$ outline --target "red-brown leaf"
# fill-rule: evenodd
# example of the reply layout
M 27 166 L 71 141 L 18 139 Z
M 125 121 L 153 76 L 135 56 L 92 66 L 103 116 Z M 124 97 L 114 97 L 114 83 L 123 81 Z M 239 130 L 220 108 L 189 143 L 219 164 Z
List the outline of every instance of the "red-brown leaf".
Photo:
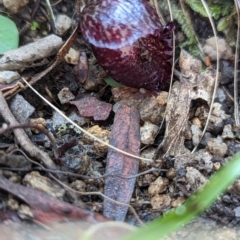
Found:
M 102 102 L 98 100 L 94 97 L 84 97 L 80 99 L 75 101 L 71 101 L 70 103 L 75 105 L 78 109 L 80 115 L 84 117 L 93 117 L 95 121 L 96 120 L 106 120 L 108 117 L 111 111 L 112 107 L 112 105 L 108 103 Z
M 110 144 L 120 149 L 132 154 L 139 156 L 140 142 L 140 116 L 137 110 L 133 107 L 126 105 L 121 105 L 115 115 L 113 127 L 110 140 Z M 126 176 L 138 174 L 139 160 L 125 155 L 118 152 L 110 148 L 107 157 L 107 164 L 106 173 L 113 175 L 122 175 Z M 104 192 L 107 196 L 117 201 L 127 204 L 129 203 L 134 189 L 136 178 L 127 179 L 116 177 L 110 176 L 106 178 Z M 114 203 L 104 198 L 104 215 L 111 218 L 115 219 L 119 221 L 124 221 L 128 208 L 125 206 Z

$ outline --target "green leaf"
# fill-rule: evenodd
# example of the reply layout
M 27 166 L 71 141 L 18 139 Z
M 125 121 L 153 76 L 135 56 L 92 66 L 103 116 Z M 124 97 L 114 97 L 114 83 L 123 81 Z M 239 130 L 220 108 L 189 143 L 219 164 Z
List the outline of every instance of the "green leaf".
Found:
M 213 203 L 213 202 L 229 185 L 233 183 L 234 179 L 238 177 L 240 173 L 240 154 L 237 154 L 216 173 L 211 177 L 208 183 L 194 194 L 182 205 L 170 211 L 163 216 L 144 226 L 127 236 L 120 240 L 136 240 L 134 239 L 143 240 L 159 240 L 166 236 L 175 231 L 187 223 L 194 217 L 202 212 Z
M 10 19 L 2 15 L 0 15 L 0 54 L 2 54 L 9 50 L 17 48 L 19 43 L 19 33 L 17 28 L 14 22 Z
M 104 80 L 109 86 L 114 87 L 123 87 L 125 86 L 117 82 L 109 76 L 108 76 L 104 78 Z
M 34 21 L 31 23 L 30 29 L 33 31 L 36 31 L 34 30 L 40 29 L 40 24 L 38 22 Z
M 221 6 L 212 6 L 214 7 L 210 7 L 211 14 L 212 16 L 215 20 L 219 19 L 219 18 L 222 14 L 222 10 Z
M 226 23 L 226 18 L 224 17 L 222 18 L 221 18 L 217 25 L 217 29 L 218 31 L 222 31 L 226 29 L 228 26 L 227 21 Z
M 218 21 L 217 30 L 219 31 L 223 31 L 228 28 L 230 27 L 233 22 L 232 19 L 233 21 L 232 17 L 227 17 L 229 16 L 221 18 L 219 22 Z
M 205 17 L 208 17 L 208 15 L 202 3 L 200 2 L 202 1 L 196 0 L 186 0 L 186 3 L 190 6 L 192 10 L 200 14 Z

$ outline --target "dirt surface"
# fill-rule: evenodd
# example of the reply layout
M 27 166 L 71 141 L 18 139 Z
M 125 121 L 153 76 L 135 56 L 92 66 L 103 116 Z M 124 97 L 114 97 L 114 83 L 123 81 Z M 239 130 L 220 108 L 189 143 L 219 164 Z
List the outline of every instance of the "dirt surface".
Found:
M 169 107 L 162 126 L 168 90 L 162 92 L 160 96 L 136 90 L 108 87 L 103 79 L 105 74 L 94 58 L 88 45 L 79 33 L 77 39 L 73 45 L 74 49 L 85 53 L 88 64 L 87 71 L 81 64 L 78 70 L 64 60 L 50 72 L 33 85 L 36 90 L 79 125 L 104 141 L 109 141 L 117 105 L 126 102 L 137 108 L 140 113 L 141 137 L 141 157 L 156 160 L 150 161 L 139 160 L 139 173 L 155 167 L 155 170 L 138 177 L 130 203 L 143 223 L 146 223 L 158 217 L 168 210 L 180 205 L 200 187 L 223 165 L 235 154 L 240 151 L 239 130 L 234 121 L 233 88 L 233 80 L 234 64 L 231 53 L 229 59 L 220 58 L 220 76 L 219 85 L 209 123 L 204 138 L 200 138 L 203 129 L 206 124 L 211 102 L 211 95 L 213 91 L 216 64 L 214 60 L 211 61 L 211 67 L 207 68 L 200 60 L 192 60 L 192 56 L 185 56 L 190 62 L 183 66 L 178 61 L 175 68 L 184 75 L 190 73 L 190 77 L 185 79 L 174 77 L 173 89 L 168 103 Z M 35 94 L 29 88 L 18 93 L 23 97 L 25 106 L 22 99 L 13 106 L 14 96 L 7 100 L 13 114 L 21 124 L 29 123 L 29 119 L 44 118 L 43 126 L 53 134 L 57 148 L 61 147 L 61 154 L 56 157 L 52 144 L 44 133 L 26 130 L 28 136 L 31 142 L 49 156 L 52 162 L 44 162 L 34 156 L 27 155 L 12 131 L 7 132 L 0 135 L 0 165 L 9 169 L 1 170 L 1 174 L 13 182 L 36 188 L 75 206 L 83 206 L 90 211 L 101 214 L 103 210 L 103 198 L 98 194 L 88 194 L 88 192 L 104 192 L 105 178 L 98 178 L 105 174 L 108 148 L 87 136 L 62 118 Z M 203 239 L 239 239 L 240 201 L 240 180 L 237 180 L 215 203 L 198 218 L 177 233 L 172 235 L 170 239 L 192 239 L 198 234 Z M 33 42 L 54 32 L 43 3 L 38 8 L 32 0 L 18 13 L 12 16 L 20 31 L 20 46 Z M 79 111 L 70 101 L 81 99 L 82 96 L 93 97 L 102 102 L 110 104 L 114 108 L 105 120 L 97 120 L 93 117 L 80 116 Z M 52 7 L 55 15 L 66 14 L 72 21 L 71 28 L 61 37 L 64 41 L 69 37 L 79 20 L 75 2 L 62 0 Z M 212 35 L 210 26 L 207 20 L 194 13 L 194 28 L 203 46 L 207 38 Z M 9 210 L 20 213 L 21 202 L 18 197 L 14 197 L 1 190 L 1 211 Z M 50 165 L 68 173 L 54 175 L 63 185 L 55 182 L 46 171 L 39 171 L 37 161 L 46 167 Z M 48 57 L 48 64 L 23 70 L 20 74 L 27 78 L 45 70 L 52 62 L 55 56 Z M 176 22 L 176 58 L 181 60 L 179 44 L 181 39 L 184 35 Z M 37 11 L 32 19 L 40 24 L 40 28 L 34 31 L 26 27 L 31 13 L 36 7 Z M 129 210 L 125 221 L 133 225 L 139 225 L 139 221 L 133 213 Z M 25 120 L 20 118 L 23 109 L 29 109 L 27 105 L 31 106 Z M 64 88 L 68 88 L 61 99 L 57 95 Z M 74 97 L 65 103 L 66 92 Z M 82 84 L 83 75 L 81 71 L 87 74 L 87 81 Z M 85 179 L 72 173 L 95 178 Z M 197 71 L 192 73 L 189 66 L 194 66 Z M 31 219 L 31 215 L 24 213 L 24 218 Z M 70 191 L 68 187 L 85 194 Z M 6 122 L 0 114 L 0 122 Z M 195 153 L 190 152 L 197 146 Z M 219 37 L 226 38 L 219 32 Z M 11 158 L 15 163 L 10 165 Z M 148 138 L 144 138 L 144 134 L 148 134 Z M 18 113 L 15 109 L 22 109 Z M 36 162 L 29 162 L 30 158 Z M 10 220 L 14 219 L 12 214 Z

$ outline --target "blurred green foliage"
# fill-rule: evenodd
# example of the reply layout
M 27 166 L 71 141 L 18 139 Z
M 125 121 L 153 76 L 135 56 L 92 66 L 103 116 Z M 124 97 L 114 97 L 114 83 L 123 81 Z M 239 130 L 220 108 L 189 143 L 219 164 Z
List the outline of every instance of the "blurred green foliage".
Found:
M 17 28 L 14 22 L 9 18 L 2 15 L 0 15 L 0 54 L 4 54 L 6 51 L 14 49 L 18 47 L 19 43 L 19 33 Z

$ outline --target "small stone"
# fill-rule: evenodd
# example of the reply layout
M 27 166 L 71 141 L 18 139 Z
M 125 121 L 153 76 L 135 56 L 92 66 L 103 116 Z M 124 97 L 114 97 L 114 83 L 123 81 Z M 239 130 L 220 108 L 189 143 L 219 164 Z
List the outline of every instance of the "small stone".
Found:
M 227 60 L 224 60 L 220 61 L 220 67 L 219 71 L 221 72 L 221 76 L 219 80 L 220 80 L 220 85 L 227 85 L 231 83 L 232 83 L 232 79 L 234 78 L 234 73 L 235 71 L 234 66 L 234 62 L 232 61 Z M 227 95 L 226 91 L 221 88 L 222 87 L 218 88 L 219 89 L 217 90 L 222 92 L 220 94 L 223 96 L 219 96 L 218 92 L 217 94 L 218 100 L 223 103 L 225 101 L 223 100 L 228 98 Z
M 62 36 L 68 31 L 71 26 L 72 22 L 71 18 L 70 18 L 66 15 L 62 14 L 58 14 L 60 15 L 57 15 L 55 22 L 55 26 L 57 34 L 61 36 Z
M 10 197 L 7 202 L 7 206 L 12 210 L 17 210 L 19 208 L 19 204 L 17 200 L 16 200 L 11 197 Z
M 200 144 L 205 147 L 207 143 L 213 136 L 210 132 L 206 132 L 202 138 Z
M 53 129 L 56 129 L 61 126 L 65 126 L 68 122 L 64 117 L 57 112 L 53 111 L 52 121 L 48 119 L 49 120 L 46 120 L 47 123 L 52 125 Z M 70 114 L 69 112 L 68 118 L 69 118 L 76 123 L 81 126 L 85 124 L 86 123 L 86 119 L 85 118 L 80 116 L 74 111 L 73 110 Z
M 198 162 L 198 165 L 201 166 L 201 169 L 205 169 L 207 172 L 211 172 L 213 168 L 213 164 L 212 159 L 213 156 L 207 151 L 204 149 L 199 150 L 196 154 L 197 157 L 196 158 Z
M 182 204 L 185 200 L 185 198 L 181 196 L 179 197 L 175 200 L 174 199 L 171 203 L 171 207 L 173 207 L 174 208 L 179 206 L 182 205 Z
M 30 208 L 30 207 L 25 204 L 21 204 L 18 210 L 18 215 L 22 218 L 20 219 L 25 219 L 30 220 L 28 219 L 33 219 L 34 214 L 32 212 Z
M 207 129 L 208 132 L 211 132 L 215 134 L 215 135 L 218 134 L 222 133 L 222 132 L 224 125 L 225 120 L 229 118 L 230 116 L 231 115 L 227 115 L 223 109 L 222 111 L 223 107 L 222 104 L 216 102 L 216 103 L 213 104 L 213 109 Z M 195 114 L 201 121 L 201 122 L 206 123 L 206 122 L 208 115 L 208 109 L 206 106 L 202 106 L 198 108 L 197 107 Z
M 198 126 L 199 129 L 202 129 L 202 124 L 199 118 L 195 117 L 192 119 L 192 124 Z
M 155 195 L 155 196 L 151 198 L 151 204 L 152 208 L 157 210 L 161 210 L 165 208 L 168 208 L 169 207 L 171 203 L 171 199 L 169 195 L 167 194 L 162 194 L 160 195 Z
M 238 178 L 234 183 L 232 187 L 232 189 L 234 192 L 235 193 L 239 195 L 240 193 L 240 181 Z
M 76 123 L 81 126 L 85 124 L 87 122 L 85 118 L 80 116 L 81 115 L 78 115 L 75 111 L 71 111 L 73 112 L 69 113 L 68 118 L 69 118 Z
M 232 204 L 230 203 L 232 203 L 232 199 L 230 195 L 224 194 L 226 195 L 223 195 L 222 199 L 224 203 Z
M 18 13 L 22 7 L 23 7 L 29 3 L 29 0 L 3 0 L 3 5 L 4 3 L 5 9 L 6 7 L 8 11 L 14 14 Z
M 191 189 L 195 191 L 196 190 L 204 184 L 205 184 L 207 180 L 205 176 L 201 173 L 200 172 L 200 171 L 193 167 L 187 167 L 186 170 L 187 170 L 186 177 L 187 181 L 190 186 Z
M 148 97 L 142 100 L 139 104 L 139 110 L 141 119 L 145 122 L 146 121 L 148 121 L 154 124 L 159 124 L 163 118 L 167 101 L 168 95 L 169 94 L 163 91 L 156 97 Z
M 234 59 L 234 55 L 232 51 L 232 49 L 228 44 L 225 39 L 221 39 L 217 38 L 217 43 L 219 47 L 218 46 L 219 54 L 219 58 L 222 59 L 228 60 L 232 60 Z M 213 60 L 217 60 L 216 45 L 215 37 L 210 37 L 212 38 L 207 39 L 205 45 L 204 44 L 203 50 L 204 54 L 210 57 L 212 61 Z
M 234 135 L 232 131 L 232 126 L 229 124 L 228 124 L 224 126 L 222 134 L 222 139 L 234 139 Z
M 41 127 L 41 128 L 46 126 L 46 122 L 44 118 L 38 118 L 36 119 L 29 119 L 30 124 L 33 124 L 39 126 L 37 127 Z M 41 132 L 36 128 L 31 128 L 31 131 L 35 133 L 35 134 L 39 134 Z
M 84 182 L 80 180 L 75 180 L 77 181 L 72 182 L 70 185 L 71 188 L 77 191 L 81 192 L 85 192 L 86 186 L 85 182 Z
M 176 176 L 176 170 L 174 168 L 170 168 L 170 170 L 169 168 L 166 174 L 166 177 L 171 180 L 175 178 Z
M 75 154 L 64 154 L 66 155 L 62 157 L 62 161 L 63 161 L 65 166 L 72 172 L 84 175 L 85 174 L 89 171 L 90 167 L 90 159 L 86 152 L 79 152 L 79 150 L 78 146 L 76 146 L 71 149 L 74 153 Z
M 214 138 L 210 139 L 207 143 L 207 148 L 210 153 L 215 156 L 222 157 L 226 156 L 227 150 L 228 149 L 226 144 L 222 142 L 219 138 Z
M 235 214 L 235 217 L 240 217 L 240 207 L 236 207 L 234 210 Z
M 220 103 L 224 103 L 226 101 L 227 97 L 226 93 L 222 88 L 218 88 L 217 93 L 217 99 L 218 99 Z M 221 78 L 222 80 L 222 77 Z
M 214 104 L 213 102 L 213 106 L 212 115 L 213 115 L 217 117 L 220 117 L 225 120 L 226 119 L 230 116 L 228 114 L 227 116 L 224 110 L 222 110 L 223 108 L 221 103 L 219 103 L 215 102 Z
M 156 136 L 158 132 L 158 128 L 159 129 L 157 125 L 155 125 L 148 121 L 145 121 L 143 126 L 140 129 L 141 141 L 142 143 L 147 145 L 152 144 L 153 144 Z
M 198 126 L 196 125 L 191 125 L 192 136 L 192 140 L 193 146 L 199 146 L 197 145 L 201 142 L 200 141 L 202 135 L 202 132 Z
M 149 195 L 154 196 L 160 193 L 164 192 L 169 184 L 169 180 L 166 178 L 164 178 L 160 176 L 161 177 L 158 177 L 155 181 L 151 183 L 148 189 L 148 191 Z
M 65 56 L 64 58 L 67 63 L 75 65 L 78 64 L 79 59 L 80 55 L 80 52 L 75 50 L 76 49 L 70 48 L 68 52 Z
M 62 198 L 64 196 L 65 192 L 65 190 L 61 187 L 55 183 L 54 183 L 48 178 L 44 176 L 40 175 L 40 173 L 35 171 L 34 171 L 25 175 L 25 176 L 23 179 L 23 183 L 24 185 L 32 187 L 48 194 L 54 197 Z
M 54 111 L 53 114 L 52 118 L 52 122 L 49 122 L 47 119 L 47 123 L 51 123 L 53 128 L 55 129 L 60 126 L 64 125 L 68 122 L 62 115 L 57 112 Z
M 145 175 L 139 178 L 138 182 L 138 186 L 142 187 L 146 187 L 150 185 L 156 178 L 157 177 L 153 174 L 145 174 Z
M 221 165 L 219 162 L 215 162 L 213 165 L 213 169 L 216 171 L 220 169 Z
M 157 100 L 160 105 L 164 105 L 167 104 L 168 96 L 168 92 L 163 91 L 161 92 L 160 93 L 157 97 Z
M 0 71 L 0 83 L 3 84 L 8 84 L 20 78 L 20 74 L 18 72 L 14 71 Z
M 96 149 L 96 154 L 99 156 L 104 156 L 107 152 L 109 147 L 95 140 L 88 136 L 89 135 L 84 134 L 83 137 L 83 141 L 90 144 L 93 144 L 95 151 Z M 109 143 L 110 131 L 102 129 L 102 128 L 97 125 L 95 125 L 87 130 L 88 132 L 98 138 L 107 143 Z
M 232 156 L 240 152 L 240 144 L 236 141 L 237 142 L 233 141 L 228 144 L 228 149 L 227 154 L 228 156 Z
M 69 89 L 70 88 L 64 87 L 66 88 L 61 89 L 61 91 L 57 94 L 58 98 L 62 105 L 63 104 L 68 103 L 75 98 L 75 97 Z
M 10 100 L 10 108 L 13 114 L 18 121 L 19 122 L 22 124 L 27 123 L 28 121 L 29 116 L 31 116 L 35 110 L 35 108 L 26 101 L 21 95 L 17 94 Z
M 142 151 L 141 153 L 141 157 L 144 158 L 149 159 L 153 159 L 153 157 L 155 153 L 156 149 L 152 147 L 148 147 L 148 148 Z M 141 160 L 140 161 L 140 168 L 142 171 L 146 169 L 146 170 L 151 166 L 153 161 Z
M 62 11 L 63 13 L 67 13 L 68 12 L 68 8 L 66 6 L 62 6 Z

